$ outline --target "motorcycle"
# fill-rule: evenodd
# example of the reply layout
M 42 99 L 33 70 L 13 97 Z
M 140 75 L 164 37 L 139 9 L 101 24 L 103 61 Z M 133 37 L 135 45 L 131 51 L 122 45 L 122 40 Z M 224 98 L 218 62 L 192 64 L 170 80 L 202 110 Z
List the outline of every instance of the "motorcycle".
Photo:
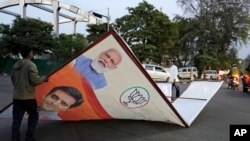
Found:
M 239 81 L 239 77 L 235 77 L 229 76 L 228 89 L 230 88 L 230 89 L 234 90 L 239 87 L 240 82 Z

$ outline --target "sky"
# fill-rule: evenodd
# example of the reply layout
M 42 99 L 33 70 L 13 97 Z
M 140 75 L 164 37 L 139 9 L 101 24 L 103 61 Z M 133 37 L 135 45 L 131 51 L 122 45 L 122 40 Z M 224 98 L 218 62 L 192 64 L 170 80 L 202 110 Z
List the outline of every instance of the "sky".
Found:
M 76 6 L 86 11 L 93 11 L 104 15 L 108 15 L 108 8 L 109 10 L 109 14 L 111 18 L 111 23 L 115 21 L 115 19 L 119 18 L 129 13 L 127 11 L 126 7 L 135 7 L 139 5 L 137 4 L 141 2 L 144 0 L 59 0 L 59 1 Z M 178 15 L 185 16 L 183 11 L 180 6 L 177 5 L 176 0 L 146 0 L 147 2 L 151 4 L 156 8 L 160 10 L 167 15 L 168 15 L 171 20 L 172 20 L 174 16 L 178 14 Z M 35 18 L 40 18 L 40 19 L 48 22 L 52 22 L 53 20 L 53 16 L 52 14 L 33 7 L 28 5 L 27 10 L 27 16 Z M 246 47 L 250 45 L 250 43 L 246 44 L 248 45 L 244 45 L 238 49 L 238 57 L 242 59 L 243 59 L 247 58 L 245 57 L 250 54 L 250 47 Z M 73 27 L 71 23 L 68 23 L 64 24 L 60 24 L 59 29 L 60 33 L 64 33 L 68 34 L 72 33 L 73 29 Z M 9 24 L 11 23 L 14 18 L 14 17 L 11 16 L 6 14 L 0 13 L 0 23 Z M 88 23 L 79 23 L 78 22 L 76 31 L 77 33 L 81 33 L 86 35 L 86 24 Z M 4 10 L 12 11 L 13 12 L 19 13 L 19 7 L 17 6 L 13 6 L 15 7 L 10 7 Z M 65 10 L 61 10 L 61 12 L 72 16 L 75 15 Z M 103 18 L 104 23 L 105 22 L 106 18 Z M 0 2 L 5 1 L 7 0 L 0 0 Z

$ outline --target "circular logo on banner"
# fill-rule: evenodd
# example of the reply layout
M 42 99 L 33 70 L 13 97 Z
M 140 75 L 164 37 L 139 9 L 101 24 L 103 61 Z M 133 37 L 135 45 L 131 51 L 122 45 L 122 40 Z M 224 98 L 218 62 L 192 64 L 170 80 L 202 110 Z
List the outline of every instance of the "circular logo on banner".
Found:
M 135 108 L 139 108 L 145 106 L 149 101 L 150 97 L 148 92 L 145 88 L 137 86 L 138 87 L 132 87 L 126 90 L 121 94 L 120 99 L 120 103 L 124 106 L 128 108 L 134 109 Z

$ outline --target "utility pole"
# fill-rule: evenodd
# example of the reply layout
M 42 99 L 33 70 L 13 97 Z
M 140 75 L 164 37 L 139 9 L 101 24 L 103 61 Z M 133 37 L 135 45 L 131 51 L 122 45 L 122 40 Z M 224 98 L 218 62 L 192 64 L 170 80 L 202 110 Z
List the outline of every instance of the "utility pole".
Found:
M 105 17 L 107 20 L 107 31 L 109 31 L 109 23 L 111 18 L 110 17 L 109 12 L 109 8 L 107 8 L 108 12 L 107 10 L 107 15 L 108 16 L 104 15 L 94 12 L 92 12 L 93 15 L 99 18 Z
M 107 31 L 109 31 L 109 25 L 110 17 L 109 12 L 109 8 L 107 8 L 108 12 L 107 10 L 108 14 L 107 12 L 107 18 L 106 16 L 107 20 Z

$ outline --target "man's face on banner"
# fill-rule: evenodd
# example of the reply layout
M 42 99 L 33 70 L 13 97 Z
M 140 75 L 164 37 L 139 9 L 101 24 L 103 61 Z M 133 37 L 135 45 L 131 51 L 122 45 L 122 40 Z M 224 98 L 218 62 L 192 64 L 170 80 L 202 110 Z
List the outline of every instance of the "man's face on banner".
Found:
M 68 110 L 67 109 L 77 101 L 71 96 L 65 92 L 61 90 L 56 90 L 56 91 L 52 93 L 47 95 L 47 96 L 43 98 L 43 100 L 41 108 L 46 111 L 52 111 L 56 112 Z
M 117 65 L 121 62 L 121 58 L 122 59 L 120 54 L 117 50 L 113 49 L 110 49 L 106 51 L 100 53 L 100 55 L 95 58 L 92 62 L 92 66 L 94 67 L 97 72 L 101 73 L 105 72 L 109 70 L 111 70 L 117 67 Z

